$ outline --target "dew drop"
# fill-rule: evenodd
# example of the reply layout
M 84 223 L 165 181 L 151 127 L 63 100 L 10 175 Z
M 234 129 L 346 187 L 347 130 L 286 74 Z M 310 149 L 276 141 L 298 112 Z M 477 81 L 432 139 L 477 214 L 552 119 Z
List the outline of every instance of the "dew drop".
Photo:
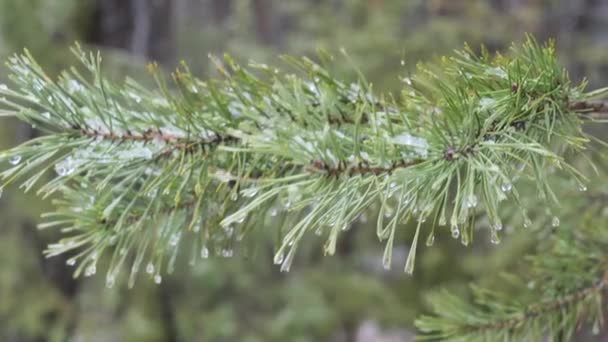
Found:
M 76 264 L 76 260 L 75 258 L 71 258 L 67 260 L 66 263 L 69 266 L 74 266 Z
M 490 239 L 491 243 L 496 245 L 501 243 L 499 242 L 501 242 L 497 232 L 496 230 L 491 230 L 491 235 Z
M 318 227 L 315 231 L 315 235 L 320 236 L 321 236 L 323 232 L 321 227 Z
M 446 218 L 443 214 L 442 216 L 440 216 L 438 224 L 440 226 L 445 226 L 447 224 L 446 219 Z
M 435 237 L 433 233 L 431 233 L 428 237 L 426 241 L 426 246 L 430 247 L 434 245 Z
M 234 227 L 233 229 L 232 225 L 227 225 L 229 226 L 224 227 L 224 231 L 226 236 L 231 238 L 234 233 Z
M 555 227 L 559 227 L 560 223 L 560 219 L 556 216 L 555 215 L 552 219 L 552 226 Z
M 15 155 L 10 157 L 9 162 L 11 165 L 15 165 L 19 164 L 22 159 L 23 158 L 19 155 Z
M 155 267 L 151 262 L 147 264 L 146 269 L 146 273 L 151 274 L 153 274 L 155 270 Z
M 177 246 L 178 243 L 180 239 L 181 234 L 179 233 L 176 233 L 172 234 L 169 240 L 169 244 L 174 247 Z
M 529 228 L 532 224 L 532 220 L 531 222 L 530 218 L 526 217 L 525 219 L 524 217 L 523 227 L 525 228 Z
M 512 189 L 512 183 L 508 182 L 506 182 L 501 185 L 501 190 L 504 192 L 510 192 Z
M 587 187 L 586 185 L 581 183 L 582 184 L 579 184 L 578 190 L 582 192 L 583 192 L 587 191 Z
M 258 192 L 258 189 L 254 187 L 253 187 L 246 189 L 242 191 L 242 194 L 246 197 L 251 198 L 255 196 Z
M 225 258 L 229 258 L 233 256 L 233 250 L 229 248 L 226 248 L 222 250 L 221 255 Z
M 201 258 L 205 259 L 209 257 L 209 249 L 205 246 L 204 245 L 201 249 L 200 256 L 201 254 Z
M 476 195 L 469 195 L 465 200 L 465 204 L 468 208 L 472 208 L 476 207 L 478 203 L 478 199 Z
M 106 287 L 108 288 L 112 288 L 114 286 L 115 282 L 115 277 L 114 275 L 110 275 L 106 277 Z
M 274 208 L 273 207 L 270 211 L 270 216 L 275 217 L 278 215 L 278 209 Z
M 493 229 L 497 231 L 501 231 L 503 229 L 503 225 L 501 221 L 499 220 L 495 222 L 493 226 Z
M 88 277 L 94 275 L 96 272 L 96 266 L 94 263 L 90 265 L 85 269 L 85 277 Z
M 284 255 L 282 251 L 278 252 L 277 252 L 274 257 L 274 264 L 279 265 L 277 264 L 282 264 L 284 260 Z
M 453 238 L 455 239 L 459 237 L 460 236 L 460 232 L 457 226 L 455 225 L 451 227 L 451 233 Z
M 154 282 L 157 284 L 161 284 L 162 280 L 162 276 L 160 274 L 156 274 L 154 277 Z

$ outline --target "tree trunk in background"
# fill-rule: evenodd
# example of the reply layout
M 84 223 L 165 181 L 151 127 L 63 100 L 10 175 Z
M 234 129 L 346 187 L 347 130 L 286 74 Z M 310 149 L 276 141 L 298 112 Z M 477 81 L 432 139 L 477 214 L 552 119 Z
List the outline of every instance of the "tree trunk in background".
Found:
M 92 23 L 87 36 L 88 43 L 128 50 L 132 54 L 144 58 L 157 60 L 163 63 L 168 63 L 175 59 L 173 46 L 175 40 L 173 26 L 173 1 L 169 0 L 97 0 L 94 6 Z
M 271 4 L 271 0 L 252 0 L 252 4 L 256 22 L 256 26 L 257 34 L 259 38 L 263 43 L 271 45 L 271 44 L 275 43 L 275 36 L 273 30 L 272 23 Z

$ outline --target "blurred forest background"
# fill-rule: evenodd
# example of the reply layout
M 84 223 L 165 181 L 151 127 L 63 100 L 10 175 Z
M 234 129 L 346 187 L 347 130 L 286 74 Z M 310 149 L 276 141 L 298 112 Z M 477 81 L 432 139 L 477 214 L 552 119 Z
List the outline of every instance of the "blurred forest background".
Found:
M 447 234 L 441 234 L 433 247 L 420 248 L 415 275 L 407 276 L 402 272 L 408 245 L 395 246 L 395 266 L 388 272 L 381 267 L 382 246 L 378 243 L 370 224 L 359 223 L 341 243 L 337 257 L 323 258 L 317 240 L 299 255 L 290 273 L 281 273 L 272 263 L 272 247 L 254 258 L 214 258 L 190 267 L 186 255 L 173 275 L 165 277 L 159 287 L 142 275 L 131 291 L 123 281 L 107 290 L 103 274 L 75 280 L 63 257 L 44 259 L 41 253 L 47 243 L 57 240 L 58 232 L 36 230 L 39 215 L 52 205 L 11 187 L 0 199 L 0 341 L 249 341 L 411 341 L 414 335 L 413 318 L 425 310 L 425 295 L 440 288 L 464 292 L 471 280 L 486 286 L 499 281 L 498 273 L 519 268 L 524 253 L 535 244 L 514 231 L 499 247 L 490 248 L 485 241 L 476 241 L 473 247 L 465 248 Z M 213 68 L 207 55 L 229 53 L 242 63 L 252 60 L 277 65 L 281 53 L 314 56 L 317 48 L 325 48 L 336 54 L 342 46 L 378 91 L 397 91 L 402 78 L 418 61 L 432 60 L 461 47 L 465 41 L 475 48 L 484 43 L 491 51 L 502 51 L 529 32 L 541 40 L 555 38 L 562 63 L 567 66 L 575 82 L 587 76 L 591 88 L 608 85 L 608 1 L 602 0 L 125 0 L 0 0 L 0 56 L 3 60 L 27 47 L 43 66 L 55 73 L 74 62 L 68 51 L 74 40 L 103 53 L 107 75 L 121 79 L 127 74 L 146 84 L 151 84 L 144 67 L 149 60 L 156 60 L 170 72 L 182 59 L 202 78 L 213 77 Z M 0 125 L 0 145 L 4 149 L 41 133 L 5 118 Z M 356 78 L 354 69 L 338 57 L 334 72 L 347 80 Z M 0 69 L 0 83 L 8 83 L 5 69 Z

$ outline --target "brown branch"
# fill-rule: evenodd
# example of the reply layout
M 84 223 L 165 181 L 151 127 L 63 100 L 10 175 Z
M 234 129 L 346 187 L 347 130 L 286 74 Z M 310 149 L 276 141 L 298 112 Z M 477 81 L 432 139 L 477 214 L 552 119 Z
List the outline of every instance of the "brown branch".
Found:
M 528 306 L 524 313 L 523 313 L 518 317 L 495 322 L 478 326 L 468 326 L 468 330 L 493 330 L 512 329 L 516 327 L 520 324 L 546 313 L 560 310 L 568 306 L 585 299 L 592 295 L 608 290 L 608 270 L 603 273 L 603 274 L 601 279 L 591 286 L 581 288 L 554 300 L 549 301 Z
M 577 101 L 569 103 L 569 109 L 584 115 L 589 118 L 594 119 L 608 119 L 608 101 L 602 100 L 591 100 L 587 101 Z

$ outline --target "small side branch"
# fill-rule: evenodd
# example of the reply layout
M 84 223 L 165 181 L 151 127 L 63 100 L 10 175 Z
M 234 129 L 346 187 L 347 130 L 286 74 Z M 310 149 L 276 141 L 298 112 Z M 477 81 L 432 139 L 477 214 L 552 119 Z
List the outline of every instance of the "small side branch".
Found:
M 608 120 L 608 101 L 604 100 L 591 100 L 587 101 L 578 101 L 570 103 L 569 108 L 593 120 Z

